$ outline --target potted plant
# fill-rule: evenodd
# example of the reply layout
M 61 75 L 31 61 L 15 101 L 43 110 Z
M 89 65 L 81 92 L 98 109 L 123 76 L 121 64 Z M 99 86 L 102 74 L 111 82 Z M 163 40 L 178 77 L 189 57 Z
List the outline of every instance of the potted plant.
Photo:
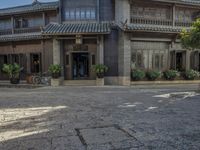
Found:
M 107 71 L 108 71 L 108 67 L 106 65 L 100 64 L 95 65 L 93 66 L 93 70 L 96 74 L 97 78 L 96 82 L 97 81 L 96 85 L 97 84 L 99 86 L 103 86 L 104 84 L 104 76 Z
M 4 64 L 2 70 L 2 71 L 8 75 L 10 80 L 10 83 L 13 84 L 19 84 L 20 80 L 20 72 L 22 69 L 18 64 L 14 63 L 15 64 Z
M 60 65 L 58 64 L 53 64 L 49 66 L 49 69 L 48 69 L 51 74 L 52 77 L 51 82 L 51 86 L 60 86 L 62 81 L 61 80 L 60 76 L 61 78 L 61 70 L 62 70 Z
M 61 75 L 61 66 L 57 64 L 52 64 L 54 65 L 50 65 L 48 71 L 49 69 L 49 71 L 51 74 L 53 79 L 58 79 Z

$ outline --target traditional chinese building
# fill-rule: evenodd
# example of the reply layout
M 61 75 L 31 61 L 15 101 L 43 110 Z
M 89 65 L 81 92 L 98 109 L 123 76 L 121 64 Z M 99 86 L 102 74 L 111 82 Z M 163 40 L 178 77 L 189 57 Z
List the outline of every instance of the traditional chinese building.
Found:
M 42 3 L 36 0 L 32 4 L 23 6 L 3 9 L 0 10 L 0 66 L 5 63 L 11 63 L 16 62 L 25 68 L 25 73 L 32 73 L 47 72 L 49 64 L 60 64 L 63 68 L 62 76 L 66 81 L 70 80 L 95 80 L 95 75 L 91 69 L 92 65 L 101 63 L 106 65 L 110 68 L 106 75 L 105 80 L 106 84 L 130 85 L 130 71 L 134 68 L 160 70 L 173 69 L 182 70 L 193 69 L 200 70 L 200 51 L 189 51 L 183 48 L 180 43 L 179 34 L 182 28 L 190 29 L 191 24 L 200 14 L 200 2 L 196 0 L 83 0 L 61 0 L 57 2 Z M 0 79 L 6 79 L 1 72 L 0 73 Z

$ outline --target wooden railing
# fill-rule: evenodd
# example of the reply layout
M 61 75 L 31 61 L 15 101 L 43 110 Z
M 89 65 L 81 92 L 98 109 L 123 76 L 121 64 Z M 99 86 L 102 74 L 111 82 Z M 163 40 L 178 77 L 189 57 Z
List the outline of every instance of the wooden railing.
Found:
M 149 25 L 153 25 L 168 26 L 173 26 L 173 22 L 174 21 L 170 20 L 165 19 L 167 20 L 157 19 L 153 19 L 143 18 L 131 17 L 130 23 L 131 22 L 133 24 L 140 24 Z M 177 27 L 190 27 L 192 26 L 192 22 L 183 22 L 175 21 L 175 24 L 174 25 Z
M 12 29 L 7 29 L 3 30 L 0 30 L 0 35 L 5 35 L 12 34 Z
M 40 27 L 33 27 L 31 28 L 22 28 L 16 29 L 16 27 L 12 33 L 12 31 L 12 29 L 0 30 L 0 37 L 2 35 L 6 35 L 13 34 L 13 33 L 16 34 L 26 33 L 37 32 L 41 32 L 41 31 Z
M 193 23 L 191 22 L 182 22 L 176 21 L 175 24 L 175 26 L 182 27 L 191 27 Z
M 16 34 L 25 33 L 38 32 L 42 31 L 41 30 L 40 27 L 34 27 L 30 28 L 24 28 L 14 29 L 14 33 Z
M 152 19 L 140 18 L 132 17 L 131 19 L 131 23 L 136 24 L 144 24 L 155 25 L 159 25 L 172 26 L 173 22 L 172 24 L 172 20 L 164 20 Z

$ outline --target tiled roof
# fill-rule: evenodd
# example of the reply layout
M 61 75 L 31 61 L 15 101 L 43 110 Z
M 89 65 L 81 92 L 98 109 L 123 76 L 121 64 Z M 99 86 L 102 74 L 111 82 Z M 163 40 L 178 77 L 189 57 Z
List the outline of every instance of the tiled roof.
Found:
M 200 4 L 200 1 L 198 0 L 176 0 L 174 1 L 180 2 L 189 3 Z
M 128 31 L 132 32 L 130 31 L 141 31 L 152 32 L 156 32 L 171 33 L 178 33 L 182 31 L 183 27 L 179 27 L 165 26 L 151 25 L 135 24 L 131 24 L 129 25 L 125 26 L 127 27 L 119 27 L 123 30 L 128 32 Z M 185 28 L 188 30 L 190 30 L 190 28 Z
M 174 3 L 187 4 L 200 5 L 200 0 L 153 0 L 156 1 L 167 2 Z
M 31 33 L 17 34 L 4 35 L 0 36 L 0 42 L 4 42 L 15 41 L 23 41 L 28 40 L 39 39 L 43 39 L 42 34 L 41 36 L 41 32 L 37 32 L 35 33 Z
M 40 11 L 49 10 L 54 10 L 58 8 L 59 7 L 59 3 L 58 1 L 54 2 L 43 3 L 36 1 L 29 5 L 19 6 L 10 8 L 0 9 L 0 16 L 15 14 L 27 13 L 32 12 Z
M 107 34 L 111 32 L 111 23 L 94 23 L 86 22 L 84 23 L 76 23 L 60 24 L 54 23 L 50 24 L 45 27 L 43 32 L 41 32 L 45 35 L 60 35 L 77 34 Z

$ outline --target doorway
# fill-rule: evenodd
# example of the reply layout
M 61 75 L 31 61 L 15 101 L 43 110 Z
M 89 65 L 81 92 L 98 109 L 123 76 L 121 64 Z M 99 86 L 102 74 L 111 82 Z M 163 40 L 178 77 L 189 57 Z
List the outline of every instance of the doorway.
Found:
M 181 71 L 183 70 L 183 53 L 179 52 L 177 53 L 176 54 L 176 70 Z
M 89 53 L 85 53 L 81 52 L 83 53 L 72 53 L 72 76 L 74 80 L 76 80 L 87 79 L 89 76 Z
M 170 67 L 172 69 L 174 69 L 178 71 L 185 71 L 186 67 L 186 52 L 184 51 L 174 51 L 170 52 L 170 60 L 171 58 L 170 62 L 171 60 Z
M 41 54 L 39 53 L 31 53 L 30 56 L 30 61 L 31 61 L 30 65 L 31 73 L 36 74 L 41 73 L 42 72 L 41 65 Z

